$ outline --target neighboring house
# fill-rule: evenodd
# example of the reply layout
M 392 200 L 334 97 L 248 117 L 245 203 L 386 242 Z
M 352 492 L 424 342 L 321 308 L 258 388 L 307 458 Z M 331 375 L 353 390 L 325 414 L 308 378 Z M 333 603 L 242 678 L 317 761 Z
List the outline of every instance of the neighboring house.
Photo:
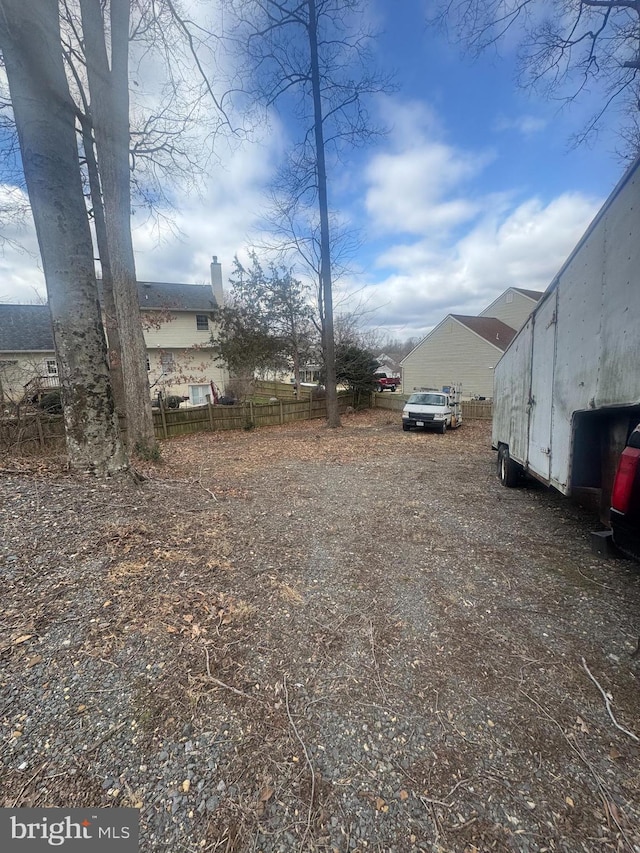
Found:
M 516 333 L 514 329 L 496 318 L 459 315 L 448 315 L 402 360 L 402 387 L 405 394 L 420 388 L 440 389 L 446 385 L 461 383 L 463 397 L 491 397 L 493 392 L 493 368 Z
M 4 399 L 20 401 L 31 388 L 34 394 L 39 390 L 58 387 L 58 367 L 55 355 L 49 310 L 47 305 L 20 305 L 0 304 L 0 401 Z
M 223 295 L 221 267 L 215 256 L 211 265 L 211 285 L 147 282 L 138 282 L 138 292 L 147 352 L 147 365 L 152 394 L 187 396 L 192 406 L 206 403 L 206 395 L 212 393 L 211 382 L 222 393 L 227 380 L 226 372 L 217 359 L 217 350 L 212 340 L 215 336 L 217 309 L 223 306 Z M 16 401 L 22 399 L 30 388 L 57 386 L 57 367 L 47 305 L 0 305 L 0 393 Z
M 463 397 L 493 397 L 493 371 L 498 360 L 518 330 L 526 321 L 542 293 L 518 288 L 509 288 L 478 316 L 448 315 L 401 361 L 403 393 L 409 393 L 418 388 L 441 388 L 452 383 L 461 384 Z
M 501 321 L 517 331 L 522 327 L 542 296 L 543 292 L 511 287 L 505 291 L 485 309 L 481 312 L 479 316 L 493 317 Z
M 381 353 L 374 357 L 378 365 L 377 371 L 388 373 L 387 375 L 395 377 L 400 376 L 400 369 L 395 360 L 385 353 Z

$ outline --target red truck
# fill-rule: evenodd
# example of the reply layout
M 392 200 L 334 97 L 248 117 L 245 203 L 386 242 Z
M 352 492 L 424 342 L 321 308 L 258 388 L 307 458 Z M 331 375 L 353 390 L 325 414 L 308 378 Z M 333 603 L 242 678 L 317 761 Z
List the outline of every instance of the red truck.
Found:
M 374 380 L 376 384 L 376 389 L 378 392 L 382 392 L 387 389 L 393 392 L 395 392 L 397 388 L 401 383 L 401 378 L 397 376 L 392 376 L 386 371 L 377 371 L 374 375 Z

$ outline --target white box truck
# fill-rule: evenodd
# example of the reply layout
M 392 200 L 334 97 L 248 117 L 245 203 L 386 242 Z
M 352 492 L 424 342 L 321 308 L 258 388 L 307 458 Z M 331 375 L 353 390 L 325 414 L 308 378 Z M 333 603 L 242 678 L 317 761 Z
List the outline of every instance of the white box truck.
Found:
M 494 369 L 493 448 L 498 451 L 498 472 L 503 485 L 516 486 L 523 472 L 599 510 L 601 521 L 609 522 L 612 488 L 619 459 L 636 425 L 640 422 L 640 158 L 629 168 Z M 640 468 L 634 488 L 640 488 Z

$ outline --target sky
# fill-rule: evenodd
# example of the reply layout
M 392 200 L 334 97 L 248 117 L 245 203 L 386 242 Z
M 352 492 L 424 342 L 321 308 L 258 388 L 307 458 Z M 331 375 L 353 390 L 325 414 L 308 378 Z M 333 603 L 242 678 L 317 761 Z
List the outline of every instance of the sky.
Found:
M 472 60 L 442 32 L 427 25 L 427 0 L 370 0 L 371 20 L 380 31 L 373 56 L 381 72 L 394 74 L 395 91 L 370 99 L 371 117 L 389 130 L 369 145 L 345 154 L 340 164 L 330 163 L 329 204 L 359 236 L 359 245 L 344 279 L 337 284 L 337 310 L 359 306 L 363 325 L 396 339 L 421 338 L 449 313 L 477 314 L 509 286 L 544 291 L 624 171 L 614 122 L 589 145 L 573 148 L 570 141 L 597 105 L 598 92 L 588 93 L 567 107 L 516 85 L 515 38 L 491 53 Z M 265 239 L 264 217 L 269 188 L 295 131 L 287 116 L 273 111 L 250 143 L 218 146 L 210 166 L 201 173 L 197 189 L 180 185 L 170 188 L 173 205 L 160 224 L 137 212 L 132 220 L 137 274 L 140 280 L 206 283 L 213 254 L 222 262 L 225 283 L 236 255 L 245 259 L 249 248 Z M 0 250 L 0 302 L 42 301 L 46 294 L 33 227 L 28 216 L 25 225 L 3 225 L 0 232 L 6 239 Z M 0 205 L 17 190 L 8 183 L 0 184 Z

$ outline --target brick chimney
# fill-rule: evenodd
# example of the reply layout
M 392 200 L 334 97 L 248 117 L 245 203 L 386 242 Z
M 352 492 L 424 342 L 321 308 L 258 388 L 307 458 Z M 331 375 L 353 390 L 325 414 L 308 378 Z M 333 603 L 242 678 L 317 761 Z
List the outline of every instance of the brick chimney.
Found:
M 222 270 L 221 265 L 218 261 L 217 256 L 213 256 L 210 266 L 211 284 L 213 292 L 218 308 L 224 308 L 224 297 L 222 277 Z

